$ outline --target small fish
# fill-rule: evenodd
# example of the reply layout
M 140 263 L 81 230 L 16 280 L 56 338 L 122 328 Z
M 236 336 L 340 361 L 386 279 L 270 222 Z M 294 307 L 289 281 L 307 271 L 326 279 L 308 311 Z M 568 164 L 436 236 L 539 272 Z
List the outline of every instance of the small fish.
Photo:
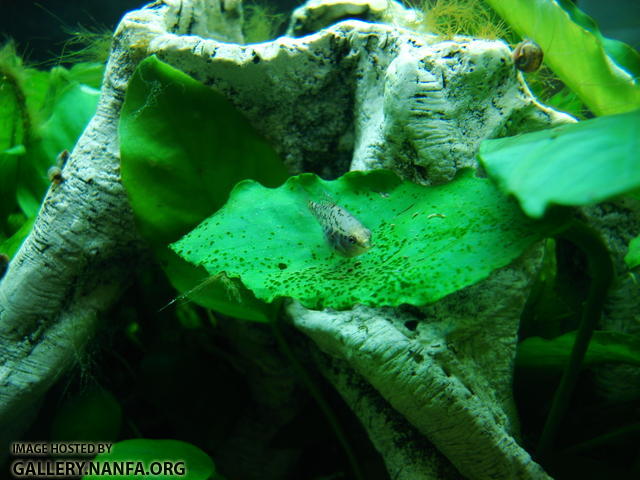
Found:
M 353 257 L 363 254 L 371 248 L 371 231 L 361 224 L 361 222 L 345 209 L 333 203 L 327 202 L 318 202 L 308 201 L 309 208 L 320 224 L 323 230 L 326 240 L 337 252 L 346 257 Z
M 543 60 L 543 52 L 540 46 L 531 40 L 525 38 L 525 40 L 516 45 L 512 54 L 513 61 L 516 68 L 524 72 L 530 73 L 539 69 Z

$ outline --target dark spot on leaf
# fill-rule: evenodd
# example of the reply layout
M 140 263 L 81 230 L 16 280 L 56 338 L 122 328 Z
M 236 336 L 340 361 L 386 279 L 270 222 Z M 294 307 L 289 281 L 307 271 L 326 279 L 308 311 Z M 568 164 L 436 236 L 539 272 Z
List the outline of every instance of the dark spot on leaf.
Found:
M 285 270 L 288 266 L 284 263 L 278 263 L 278 268 L 281 270 Z

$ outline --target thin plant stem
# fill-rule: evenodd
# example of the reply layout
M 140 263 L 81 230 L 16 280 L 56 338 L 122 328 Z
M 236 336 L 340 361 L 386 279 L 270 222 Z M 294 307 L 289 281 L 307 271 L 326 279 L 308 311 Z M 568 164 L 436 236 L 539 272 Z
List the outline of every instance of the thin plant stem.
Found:
M 559 428 L 567 410 L 581 370 L 584 357 L 591 339 L 594 330 L 601 315 L 607 292 L 614 278 L 614 271 L 612 261 L 609 253 L 598 233 L 584 223 L 574 220 L 558 236 L 570 242 L 586 254 L 591 281 L 586 301 L 582 311 L 581 319 L 570 357 L 566 366 L 552 402 L 551 408 L 546 420 L 536 453 L 536 459 L 543 465 L 550 457 Z

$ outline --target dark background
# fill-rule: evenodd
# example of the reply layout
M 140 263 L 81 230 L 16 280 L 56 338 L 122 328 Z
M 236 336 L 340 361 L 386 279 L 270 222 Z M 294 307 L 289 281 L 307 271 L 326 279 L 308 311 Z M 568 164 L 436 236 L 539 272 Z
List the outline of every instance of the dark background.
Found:
M 149 2 L 142 0 L 0 0 L 0 33 L 1 39 L 12 38 L 17 41 L 18 49 L 26 59 L 32 62 L 42 62 L 59 56 L 65 42 L 69 37 L 68 31 L 74 29 L 79 25 L 89 28 L 104 28 L 113 30 L 125 12 L 137 8 Z M 624 41 L 640 50 L 640 0 L 582 0 L 577 3 L 586 12 L 597 20 L 604 35 Z M 303 0 L 263 0 L 263 3 L 270 4 L 280 11 L 289 11 Z

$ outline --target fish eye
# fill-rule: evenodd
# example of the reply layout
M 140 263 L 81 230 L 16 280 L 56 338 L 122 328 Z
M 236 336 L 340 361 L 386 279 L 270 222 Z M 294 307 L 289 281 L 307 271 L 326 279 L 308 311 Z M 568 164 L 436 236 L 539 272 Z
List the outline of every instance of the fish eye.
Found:
M 353 236 L 349 236 L 348 239 L 349 243 L 354 244 L 358 243 L 357 242 L 356 238 Z

